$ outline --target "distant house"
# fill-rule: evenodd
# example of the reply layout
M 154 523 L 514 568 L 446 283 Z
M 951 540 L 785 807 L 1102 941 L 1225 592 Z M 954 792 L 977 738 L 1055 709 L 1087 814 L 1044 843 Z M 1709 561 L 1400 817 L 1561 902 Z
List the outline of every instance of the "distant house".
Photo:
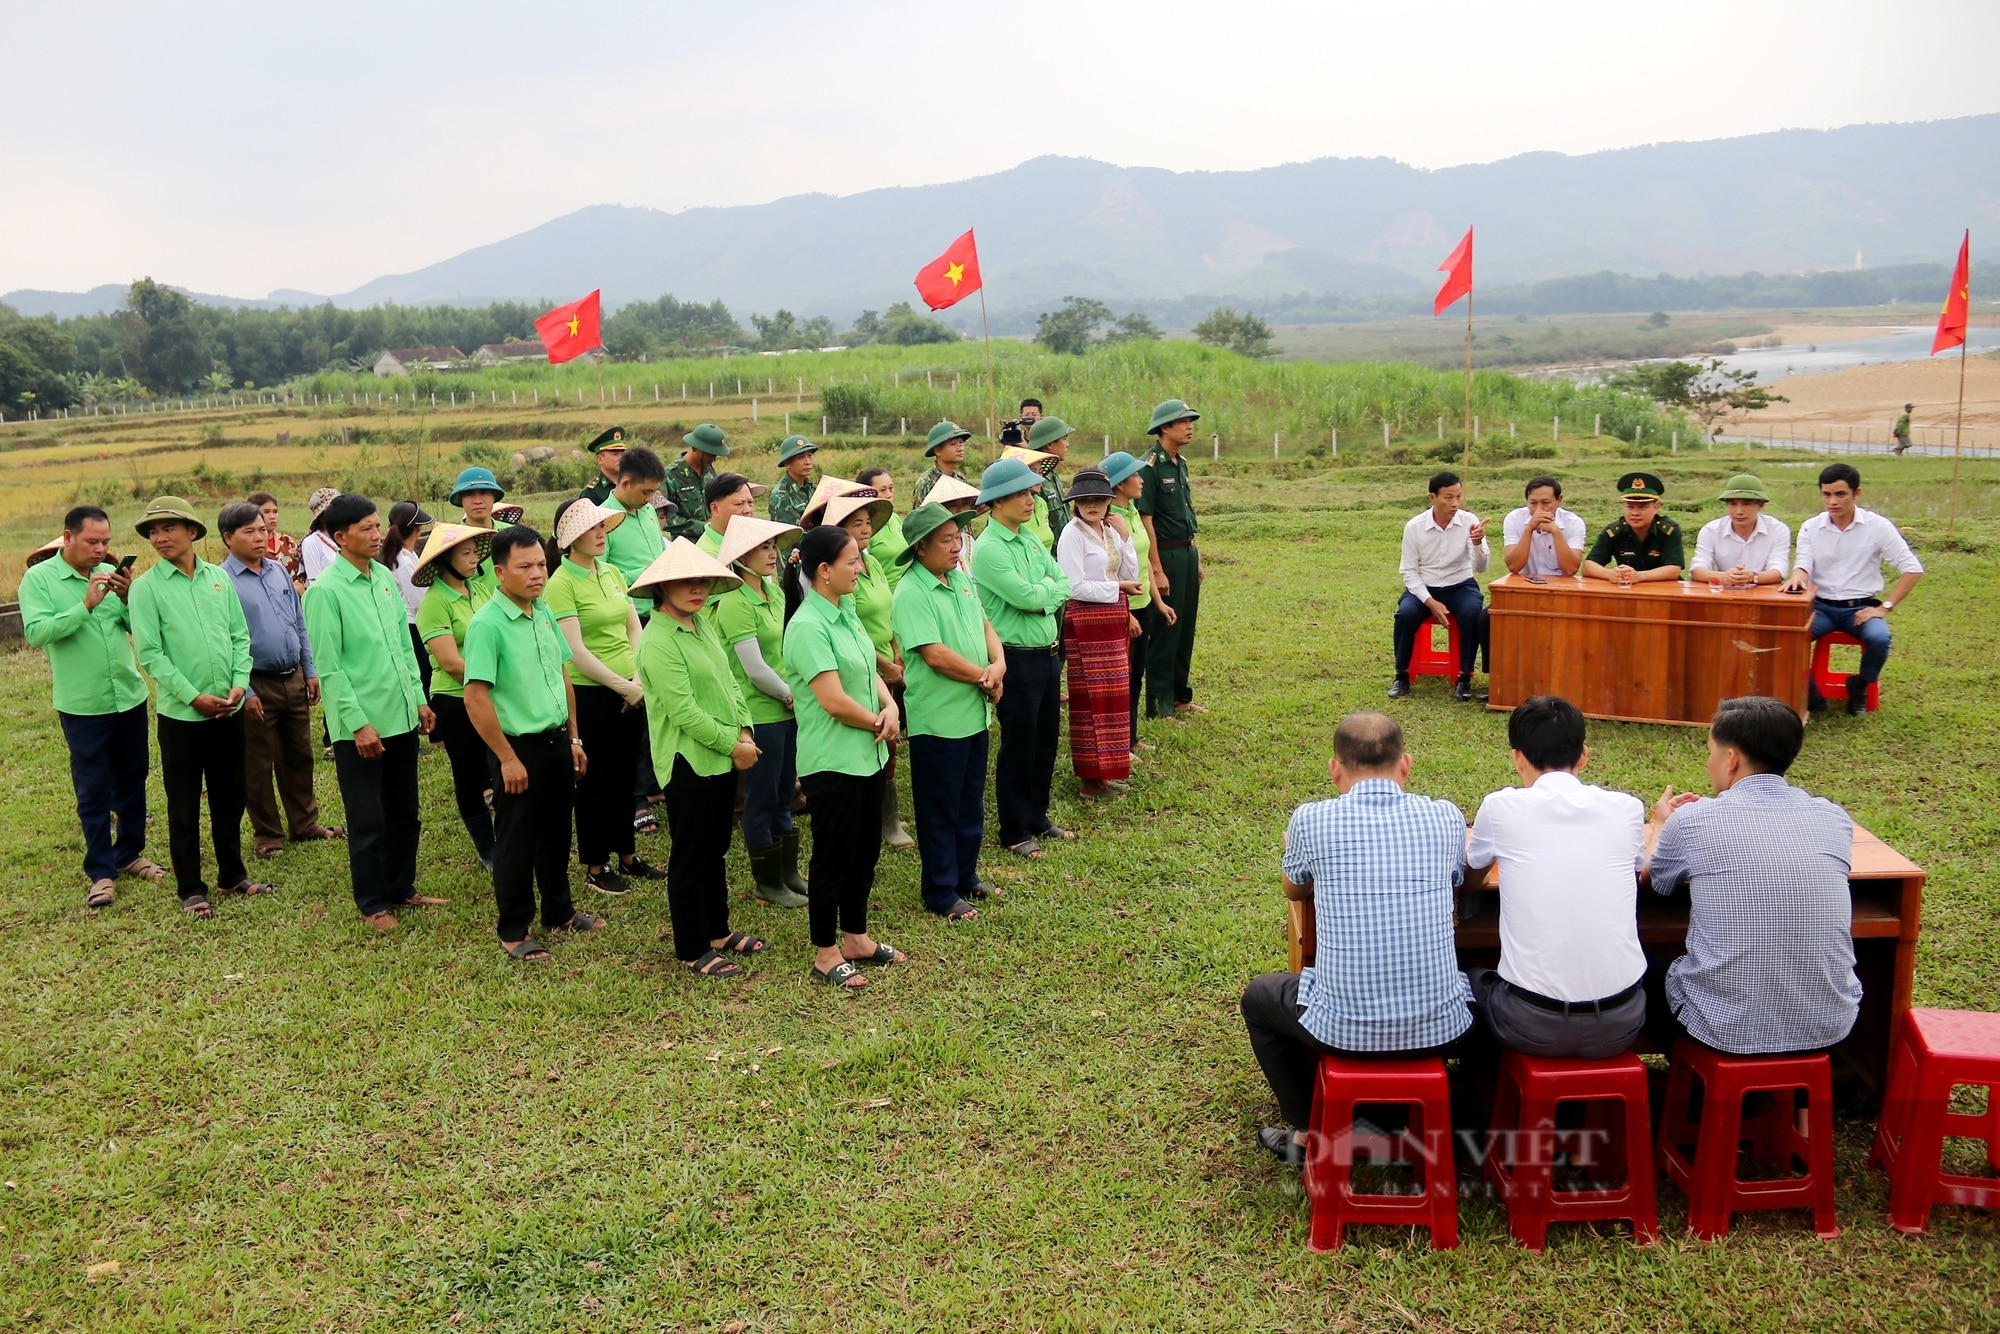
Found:
M 453 346 L 385 350 L 373 365 L 373 372 L 380 377 L 408 376 L 418 371 L 447 371 L 467 362 L 465 354 Z
M 481 345 L 473 355 L 472 359 L 477 365 L 488 366 L 509 362 L 530 360 L 547 361 L 547 350 L 540 341 L 508 341 L 501 343 Z

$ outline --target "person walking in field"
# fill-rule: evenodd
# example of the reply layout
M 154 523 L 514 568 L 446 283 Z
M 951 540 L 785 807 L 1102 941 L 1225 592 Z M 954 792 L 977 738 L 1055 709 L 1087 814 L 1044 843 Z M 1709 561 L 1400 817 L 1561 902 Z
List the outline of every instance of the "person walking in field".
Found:
M 1896 443 L 1892 449 L 1892 454 L 1901 455 L 1911 447 L 1911 414 L 1914 409 L 1913 403 L 1906 403 L 1901 414 L 1897 418 L 1892 429 L 1892 433 Z
M 18 597 L 25 641 L 46 653 L 52 679 L 53 702 L 69 751 L 72 782 L 85 843 L 83 869 L 89 885 L 85 902 L 93 909 L 111 906 L 118 874 L 159 882 L 167 872 L 146 858 L 147 694 L 128 632 L 129 562 L 114 565 L 109 559 L 111 529 L 107 513 L 97 506 L 81 505 L 69 510 L 56 556 L 31 564 L 22 577 Z

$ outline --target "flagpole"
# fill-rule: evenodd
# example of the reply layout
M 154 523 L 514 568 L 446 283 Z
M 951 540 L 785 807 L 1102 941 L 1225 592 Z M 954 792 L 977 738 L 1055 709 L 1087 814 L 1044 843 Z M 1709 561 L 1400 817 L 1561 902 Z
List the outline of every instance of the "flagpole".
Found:
M 1956 510 L 1960 465 L 1966 360 L 1969 343 L 1969 337 L 1961 342 L 1961 372 L 1959 382 L 1957 414 L 1954 441 L 1954 465 L 1950 493 L 1950 516 L 1948 524 L 1948 537 L 1955 533 Z
M 982 272 L 979 292 L 981 301 L 982 330 L 985 347 L 986 377 L 988 382 L 989 412 L 987 420 L 990 450 L 990 454 L 997 454 L 997 433 L 994 428 L 995 418 L 995 389 L 990 338 Z
M 1466 293 L 1467 305 L 1465 401 L 1464 429 L 1465 433 L 1464 466 L 1469 471 L 1470 459 L 1470 445 L 1472 441 L 1472 416 L 1471 412 L 1472 380 L 1473 308 L 1473 293 L 1469 286 Z

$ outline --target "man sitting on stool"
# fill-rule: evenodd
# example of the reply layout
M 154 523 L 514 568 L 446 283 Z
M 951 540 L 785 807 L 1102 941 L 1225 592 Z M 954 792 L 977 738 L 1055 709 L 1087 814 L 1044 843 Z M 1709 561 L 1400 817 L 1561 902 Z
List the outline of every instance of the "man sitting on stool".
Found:
M 1846 677 L 1849 714 L 1863 713 L 1868 686 L 1876 681 L 1889 655 L 1892 640 L 1886 616 L 1907 598 L 1925 571 L 1892 520 L 1858 506 L 1860 475 L 1852 465 L 1839 462 L 1823 469 L 1818 480 L 1825 511 L 1801 524 L 1793 573 L 1784 585 L 1789 591 L 1815 585 L 1814 614 L 1811 631 L 1814 642 L 1835 631 L 1850 635 L 1863 644 L 1859 672 Z M 1880 596 L 1884 583 L 1881 568 L 1885 561 L 1899 569 L 1899 579 L 1887 599 Z M 1827 703 L 1809 678 L 1808 708 L 1822 711 Z
M 1474 513 L 1462 508 L 1463 488 L 1458 474 L 1442 470 L 1429 481 L 1430 508 L 1413 517 L 1404 527 L 1399 568 L 1405 589 L 1394 614 L 1395 676 L 1388 693 L 1393 700 L 1410 693 L 1409 670 L 1419 631 L 1428 632 L 1427 622 L 1446 623 L 1448 613 L 1459 625 L 1459 674 L 1452 694 L 1459 700 L 1472 700 L 1471 673 L 1483 636 L 1484 607 L 1476 575 L 1486 570 L 1491 559 L 1482 524 Z
M 1637 871 L 1644 865 L 1645 806 L 1631 795 L 1581 783 L 1577 777 L 1588 758 L 1585 719 L 1574 703 L 1549 695 L 1530 698 L 1512 712 L 1508 729 L 1514 767 L 1525 785 L 1487 795 L 1475 820 L 1466 860 L 1474 871 L 1501 865 L 1499 969 L 1475 968 L 1467 975 L 1481 1025 L 1503 1046 L 1539 1057 L 1606 1058 L 1624 1051 L 1645 1026 L 1645 961 L 1636 928 Z
M 1705 524 L 1699 532 L 1691 579 L 1697 583 L 1720 581 L 1732 588 L 1781 583 L 1785 579 L 1790 546 L 1789 526 L 1763 512 L 1769 498 L 1757 477 L 1746 473 L 1732 477 L 1719 497 L 1727 504 L 1729 514 Z
M 1582 564 L 1583 577 L 1624 582 L 1621 576 L 1630 571 L 1629 583 L 1680 580 L 1685 563 L 1682 531 L 1676 522 L 1658 514 L 1665 484 L 1656 476 L 1642 472 L 1630 472 L 1620 478 L 1617 485 L 1624 502 L 1624 518 L 1602 530 Z
M 1252 979 L 1240 1005 L 1255 1056 L 1278 1100 L 1286 1125 L 1259 1131 L 1259 1146 L 1293 1167 L 1302 1164 L 1319 1057 L 1325 1053 L 1360 1059 L 1413 1059 L 1454 1053 L 1472 1021 L 1466 1007 L 1469 992 L 1454 951 L 1455 890 L 1463 875 L 1466 823 L 1455 804 L 1404 792 L 1411 767 L 1399 725 L 1384 714 L 1365 712 L 1346 717 L 1336 732 L 1331 772 L 1338 798 L 1307 803 L 1293 812 L 1282 861 L 1285 896 L 1315 905 L 1316 963 L 1299 974 L 1272 973 Z

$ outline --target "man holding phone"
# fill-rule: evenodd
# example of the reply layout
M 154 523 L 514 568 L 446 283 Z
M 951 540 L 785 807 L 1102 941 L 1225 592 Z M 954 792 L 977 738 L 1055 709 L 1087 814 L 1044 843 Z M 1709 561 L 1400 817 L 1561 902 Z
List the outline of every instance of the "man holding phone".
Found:
M 116 566 L 109 561 L 110 521 L 103 508 L 80 504 L 65 515 L 62 544 L 55 557 L 31 565 L 23 575 L 18 596 L 25 640 L 47 654 L 53 683 L 53 701 L 68 746 L 78 814 L 85 838 L 84 871 L 89 884 L 86 902 L 92 909 L 111 905 L 118 874 L 158 881 L 166 872 L 143 856 L 146 832 L 147 694 L 128 633 L 131 556 Z

